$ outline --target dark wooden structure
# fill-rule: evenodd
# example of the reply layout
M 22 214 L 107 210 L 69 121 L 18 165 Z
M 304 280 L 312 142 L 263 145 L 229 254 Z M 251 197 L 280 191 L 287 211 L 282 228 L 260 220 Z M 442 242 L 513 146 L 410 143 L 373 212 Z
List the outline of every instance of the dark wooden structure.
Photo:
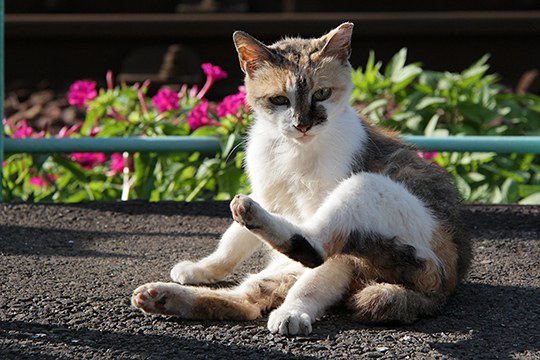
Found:
M 233 91 L 242 80 L 231 38 L 233 30 L 245 30 L 268 44 L 285 35 L 318 36 L 345 21 L 355 22 L 352 64 L 356 67 L 364 65 L 370 50 L 375 50 L 378 59 L 387 60 L 403 46 L 409 49 L 409 62 L 421 61 L 426 69 L 460 71 L 487 53 L 491 53 L 491 70 L 501 76 L 503 83 L 513 87 L 525 71 L 540 68 L 540 10 L 521 11 L 378 12 L 321 13 L 317 12 L 178 14 L 143 14 L 139 13 L 93 14 L 5 14 L 6 84 L 7 90 L 23 82 L 32 84 L 46 79 L 53 88 L 65 88 L 73 81 L 80 78 L 102 79 L 109 68 L 117 74 L 123 71 L 122 67 L 128 57 L 142 48 L 156 50 L 154 58 L 148 57 L 147 62 L 158 68 L 164 52 L 170 44 L 179 44 L 192 54 L 191 62 L 185 66 L 186 75 L 202 74 L 197 62 L 211 62 L 221 66 L 232 75 L 214 90 L 214 97 Z

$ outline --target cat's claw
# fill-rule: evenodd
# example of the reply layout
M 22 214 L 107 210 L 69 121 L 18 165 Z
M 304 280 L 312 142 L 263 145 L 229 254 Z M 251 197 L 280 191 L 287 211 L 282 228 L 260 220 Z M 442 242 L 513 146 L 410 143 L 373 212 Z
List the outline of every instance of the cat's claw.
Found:
M 260 205 L 249 197 L 244 195 L 236 195 L 234 199 L 231 202 L 230 206 L 233 217 L 233 219 L 241 225 L 249 229 L 255 229 L 260 227 L 261 225 L 259 218 L 263 210 Z
M 268 322 L 268 328 L 271 333 L 278 333 L 284 335 L 309 335 L 312 331 L 312 319 L 310 315 L 304 312 L 293 310 L 282 309 L 278 308 L 270 314 Z

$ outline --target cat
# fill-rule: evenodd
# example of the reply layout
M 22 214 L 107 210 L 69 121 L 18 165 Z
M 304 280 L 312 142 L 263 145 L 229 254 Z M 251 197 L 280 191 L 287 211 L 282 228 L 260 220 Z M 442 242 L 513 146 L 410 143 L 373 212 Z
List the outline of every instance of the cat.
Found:
M 233 38 L 245 79 L 247 101 L 256 119 L 249 131 L 246 150 L 246 167 L 252 186 L 251 196 L 237 195 L 230 204 L 234 222 L 223 235 L 215 252 L 198 262 L 182 261 L 171 270 L 172 283 L 150 283 L 135 289 L 131 304 L 147 313 L 177 316 L 188 319 L 254 320 L 269 312 L 268 330 L 285 335 L 308 334 L 312 332 L 312 324 L 331 306 L 340 303 L 350 308 L 356 319 L 364 323 L 411 322 L 439 311 L 469 267 L 471 252 L 469 238 L 460 218 L 460 197 L 448 174 L 443 170 L 419 157 L 416 148 L 399 140 L 396 135 L 377 128 L 362 119 L 348 103 L 352 87 L 350 58 L 353 23 L 345 23 L 317 39 L 285 38 L 268 47 L 245 32 L 235 31 Z M 273 249 L 270 264 L 258 274 L 250 275 L 235 288 L 218 289 L 180 284 L 201 285 L 220 281 L 257 250 L 264 244 Z

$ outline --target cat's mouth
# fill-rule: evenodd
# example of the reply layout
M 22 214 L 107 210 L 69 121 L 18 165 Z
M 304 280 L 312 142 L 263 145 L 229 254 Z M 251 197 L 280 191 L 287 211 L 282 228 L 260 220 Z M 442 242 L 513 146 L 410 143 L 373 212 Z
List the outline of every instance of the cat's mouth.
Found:
M 295 140 L 301 143 L 308 143 L 312 141 L 315 137 L 315 135 L 308 134 L 306 133 L 302 133 L 301 135 L 295 138 Z

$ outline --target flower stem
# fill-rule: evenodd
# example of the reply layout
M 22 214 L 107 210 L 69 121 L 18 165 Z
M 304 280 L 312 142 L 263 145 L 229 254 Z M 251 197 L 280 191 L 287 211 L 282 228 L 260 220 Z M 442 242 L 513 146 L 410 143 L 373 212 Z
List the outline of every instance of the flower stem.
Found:
M 199 99 L 199 100 L 203 98 L 212 86 L 214 83 L 214 79 L 210 76 L 208 76 L 206 81 L 203 87 L 197 95 L 197 99 Z
M 127 201 L 129 198 L 130 189 L 132 184 L 132 181 L 130 180 L 129 157 L 129 153 L 124 151 L 122 155 L 124 159 L 123 177 L 123 181 L 121 199 L 123 201 Z

